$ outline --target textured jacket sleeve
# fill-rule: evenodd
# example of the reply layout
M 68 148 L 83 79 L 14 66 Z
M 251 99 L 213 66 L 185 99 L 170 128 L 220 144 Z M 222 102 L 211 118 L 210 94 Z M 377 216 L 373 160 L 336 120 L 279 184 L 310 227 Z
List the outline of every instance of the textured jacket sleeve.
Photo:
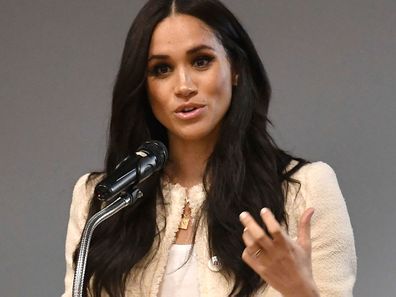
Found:
M 66 268 L 65 283 L 65 290 L 62 297 L 72 297 L 72 290 L 74 273 L 73 260 L 72 260 L 75 249 L 80 240 L 81 234 L 85 224 L 88 212 L 89 202 L 89 198 L 91 197 L 91 193 L 87 190 L 86 183 L 89 173 L 79 178 L 74 188 L 72 201 L 70 209 L 70 216 L 67 231 L 65 249 Z
M 353 296 L 353 288 L 356 276 L 356 256 L 353 232 L 345 201 L 340 190 L 336 176 L 332 168 L 324 162 L 316 162 L 306 166 L 305 182 L 302 183 L 304 199 L 306 204 L 305 208 L 313 207 L 315 211 L 311 224 L 312 254 L 313 275 L 322 297 L 346 297 Z

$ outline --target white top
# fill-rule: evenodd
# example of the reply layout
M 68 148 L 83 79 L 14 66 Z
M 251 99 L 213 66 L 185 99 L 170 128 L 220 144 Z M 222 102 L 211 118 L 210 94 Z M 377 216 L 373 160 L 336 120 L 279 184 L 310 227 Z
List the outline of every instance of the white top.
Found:
M 199 290 L 197 276 L 197 270 L 196 259 L 193 252 L 189 259 L 189 256 L 192 245 L 190 244 L 183 245 L 173 244 L 170 249 L 165 272 L 161 285 L 160 285 L 158 297 L 178 297 L 180 296 L 199 297 Z

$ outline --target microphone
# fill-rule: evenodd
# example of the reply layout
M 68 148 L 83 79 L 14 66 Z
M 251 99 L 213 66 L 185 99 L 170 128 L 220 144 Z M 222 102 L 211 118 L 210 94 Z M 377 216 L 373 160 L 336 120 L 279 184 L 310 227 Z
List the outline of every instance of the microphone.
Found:
M 135 186 L 147 179 L 154 173 L 163 168 L 168 157 L 168 153 L 164 144 L 158 141 L 147 141 L 140 146 L 135 153 L 135 155 L 126 157 L 125 159 L 118 164 L 115 170 L 96 185 L 94 192 L 97 198 L 105 201 L 109 200 L 121 192 L 126 190 L 127 188 Z

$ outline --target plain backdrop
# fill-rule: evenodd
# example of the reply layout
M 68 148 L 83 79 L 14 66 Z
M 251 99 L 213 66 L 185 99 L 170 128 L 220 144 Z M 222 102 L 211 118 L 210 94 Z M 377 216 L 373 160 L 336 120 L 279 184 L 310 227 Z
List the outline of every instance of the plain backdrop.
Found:
M 1 172 L 0 296 L 58 296 L 63 292 L 64 262 L 64 242 L 73 185 L 82 173 L 102 169 L 106 143 L 111 93 L 127 29 L 144 1 L 112 1 L 2 0 L 0 11 L 0 98 Z M 253 39 L 269 74 L 274 89 L 270 115 L 275 127 L 272 132 L 281 147 L 305 158 L 325 161 L 334 168 L 347 204 L 355 234 L 358 259 L 358 277 L 354 296 L 396 296 L 396 205 L 395 201 L 396 171 L 395 145 L 396 41 L 396 0 L 244 0 L 224 1 L 239 18 Z

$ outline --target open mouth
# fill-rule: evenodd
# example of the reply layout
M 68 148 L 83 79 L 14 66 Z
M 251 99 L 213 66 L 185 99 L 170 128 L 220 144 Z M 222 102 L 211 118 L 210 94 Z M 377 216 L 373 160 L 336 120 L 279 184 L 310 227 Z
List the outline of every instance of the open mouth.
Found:
M 186 108 L 181 111 L 181 112 L 186 114 L 187 113 L 192 112 L 198 108 L 196 107 L 188 107 L 190 108 Z
M 179 118 L 184 120 L 197 118 L 198 117 L 204 112 L 205 106 L 192 106 L 188 107 L 185 107 L 177 111 L 176 114 Z

